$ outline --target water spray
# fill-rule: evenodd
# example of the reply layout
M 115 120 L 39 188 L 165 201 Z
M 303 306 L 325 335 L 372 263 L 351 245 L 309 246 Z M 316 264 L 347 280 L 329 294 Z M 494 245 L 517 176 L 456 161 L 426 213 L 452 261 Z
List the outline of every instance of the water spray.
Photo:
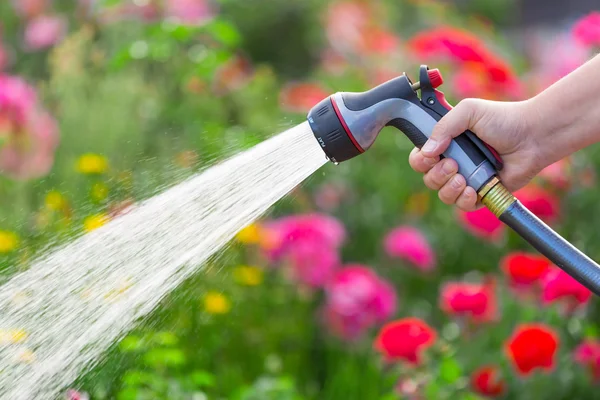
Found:
M 392 126 L 403 132 L 417 148 L 421 148 L 429 138 L 437 122 L 453 108 L 437 88 L 444 82 L 439 69 L 430 69 L 424 65 L 420 67 L 419 82 L 413 83 L 406 74 L 402 75 L 365 92 L 359 93 L 338 92 L 323 100 L 311 109 L 307 118 L 315 137 L 329 160 L 336 164 L 354 158 L 369 149 L 385 126 Z M 465 177 L 467 184 L 475 189 L 482 204 L 501 220 L 551 261 L 600 297 L 600 266 L 555 232 L 520 203 L 501 182 L 497 173 L 503 169 L 503 161 L 495 150 L 470 131 L 466 131 L 451 141 L 443 156 L 454 159 L 458 165 L 458 172 Z

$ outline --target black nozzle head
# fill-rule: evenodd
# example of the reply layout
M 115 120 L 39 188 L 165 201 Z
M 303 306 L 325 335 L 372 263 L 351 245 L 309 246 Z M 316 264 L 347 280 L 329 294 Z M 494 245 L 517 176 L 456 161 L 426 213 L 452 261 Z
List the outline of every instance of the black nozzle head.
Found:
M 314 135 L 328 158 L 331 162 L 338 163 L 350 159 L 362 153 L 353 143 L 349 136 L 345 127 L 335 109 L 331 96 L 320 102 L 312 108 L 308 114 L 307 118 Z

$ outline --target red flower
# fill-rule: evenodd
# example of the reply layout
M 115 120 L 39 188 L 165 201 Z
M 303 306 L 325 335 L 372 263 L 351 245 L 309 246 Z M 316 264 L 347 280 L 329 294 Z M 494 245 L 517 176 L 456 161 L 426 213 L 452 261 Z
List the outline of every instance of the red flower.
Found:
M 554 365 L 554 359 L 559 343 L 558 335 L 549 327 L 541 324 L 534 324 L 530 325 L 524 324 L 518 326 L 506 345 L 507 354 L 518 374 L 524 376 L 528 375 L 537 368 L 549 371 L 553 369 Z
M 403 360 L 414 365 L 418 365 L 423 351 L 428 348 L 435 342 L 437 335 L 434 329 L 418 318 L 411 317 L 398 320 L 386 324 L 380 331 L 374 343 L 374 347 L 385 356 L 388 361 Z
M 529 185 L 515 192 L 515 196 L 520 200 L 523 205 L 538 217 L 548 223 L 555 221 L 558 217 L 559 213 L 559 200 L 557 196 L 540 187 L 533 185 Z
M 471 384 L 475 392 L 485 396 L 492 397 L 501 396 L 505 391 L 505 382 L 499 377 L 500 373 L 499 368 L 495 366 L 484 366 L 474 372 L 471 377 Z
M 592 12 L 585 17 L 581 19 L 577 22 L 573 28 L 573 34 L 576 39 L 584 45 L 589 47 L 593 47 L 600 46 L 600 12 L 594 11 L 596 12 Z
M 458 211 L 459 220 L 466 230 L 478 237 L 493 241 L 500 239 L 504 230 L 504 226 L 502 223 L 492 212 L 485 208 L 483 208 L 470 212 Z
M 527 287 L 535 283 L 540 281 L 543 276 L 548 272 L 551 264 L 544 256 L 520 252 L 514 252 L 509 254 L 501 260 L 500 265 L 502 270 L 509 280 L 510 284 L 513 286 L 525 286 Z
M 568 274 L 557 267 L 553 267 L 544 277 L 542 284 L 542 299 L 544 303 L 551 303 L 563 299 L 570 300 L 571 304 L 576 306 L 578 305 L 585 304 L 591 297 L 591 292 Z
M 479 96 L 490 97 L 497 93 L 505 96 L 518 97 L 522 96 L 522 87 L 515 74 L 509 65 L 487 49 L 486 44 L 478 37 L 468 31 L 446 26 L 425 31 L 418 34 L 409 41 L 409 48 L 419 59 L 448 58 L 463 67 L 477 70 L 481 80 L 478 85 L 472 88 L 478 89 Z
M 586 339 L 575 349 L 574 356 L 574 360 L 579 363 L 588 368 L 593 377 L 595 381 L 600 381 L 600 344 L 597 340 L 591 339 Z
M 321 87 L 315 84 L 305 83 L 293 83 L 285 86 L 280 95 L 280 100 L 283 108 L 291 112 L 306 113 L 316 104 L 325 98 L 328 97 L 329 93 Z
M 491 281 L 482 284 L 478 284 L 459 282 L 450 282 L 445 284 L 441 289 L 440 302 L 440 308 L 449 315 L 470 317 L 474 322 L 484 322 L 493 320 L 496 315 L 497 309 L 496 304 L 495 283 Z

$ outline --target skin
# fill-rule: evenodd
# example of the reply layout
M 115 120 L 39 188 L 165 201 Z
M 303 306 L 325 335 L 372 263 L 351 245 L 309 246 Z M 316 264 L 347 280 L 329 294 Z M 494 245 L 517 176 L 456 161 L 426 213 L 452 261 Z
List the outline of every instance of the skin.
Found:
M 545 167 L 583 148 L 600 141 L 600 55 L 591 60 L 533 98 L 519 102 L 501 102 L 478 99 L 465 99 L 439 121 L 430 138 L 420 150 L 415 148 L 409 156 L 409 163 L 414 170 L 423 174 L 426 187 L 438 191 L 439 198 L 446 204 L 455 204 L 466 212 L 477 208 L 477 194 L 473 188 L 466 186 L 465 178 L 457 173 L 457 163 L 451 159 L 440 160 L 439 156 L 447 149 L 451 140 L 469 129 L 476 133 L 481 139 L 496 149 L 506 165 L 499 175 L 505 186 L 513 192 L 524 186 Z

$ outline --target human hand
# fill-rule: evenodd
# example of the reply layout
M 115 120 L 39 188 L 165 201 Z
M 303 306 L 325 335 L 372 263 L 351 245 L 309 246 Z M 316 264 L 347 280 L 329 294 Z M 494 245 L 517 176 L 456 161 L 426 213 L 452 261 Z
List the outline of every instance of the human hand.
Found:
M 477 192 L 471 187 L 466 186 L 466 179 L 458 173 L 457 161 L 447 158 L 440 161 L 440 155 L 447 149 L 451 140 L 469 129 L 485 142 L 497 150 L 504 162 L 504 167 L 499 176 L 505 186 L 511 191 L 515 191 L 524 186 L 546 166 L 550 164 L 542 153 L 542 149 L 537 142 L 537 133 L 540 129 L 541 120 L 532 101 L 512 102 L 500 102 L 477 99 L 465 99 L 439 121 L 430 138 L 419 151 L 416 147 L 409 156 L 409 163 L 413 169 L 424 174 L 424 182 L 428 188 L 439 191 L 438 196 L 445 204 L 454 204 L 466 211 L 477 209 Z

